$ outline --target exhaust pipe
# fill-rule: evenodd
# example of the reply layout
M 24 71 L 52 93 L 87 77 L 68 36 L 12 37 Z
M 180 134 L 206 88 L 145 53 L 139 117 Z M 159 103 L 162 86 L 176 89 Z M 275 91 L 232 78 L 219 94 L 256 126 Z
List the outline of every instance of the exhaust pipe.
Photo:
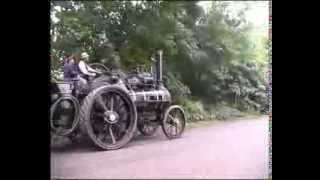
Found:
M 158 50 L 156 56 L 156 79 L 157 87 L 158 89 L 161 84 L 162 84 L 163 78 L 163 69 L 162 64 L 163 64 L 162 60 L 163 62 L 162 56 L 163 58 L 163 52 L 162 50 Z

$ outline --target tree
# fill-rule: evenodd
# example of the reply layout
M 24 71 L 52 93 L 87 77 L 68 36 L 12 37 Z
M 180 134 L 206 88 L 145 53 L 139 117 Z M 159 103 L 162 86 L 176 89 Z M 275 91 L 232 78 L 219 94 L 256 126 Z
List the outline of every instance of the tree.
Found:
M 78 53 L 84 51 L 88 52 L 92 62 L 100 62 L 110 65 L 114 63 L 120 64 L 121 68 L 126 69 L 136 64 L 150 65 L 150 58 L 157 48 L 164 49 L 165 72 L 168 76 L 171 90 L 177 92 L 174 96 L 178 96 L 184 92 L 191 92 L 192 96 L 212 102 L 217 103 L 224 101 L 238 104 L 239 107 L 253 107 L 258 108 L 266 102 L 265 93 L 266 82 L 265 78 L 267 57 L 266 38 L 252 33 L 253 26 L 247 22 L 244 13 L 248 7 L 241 10 L 236 15 L 232 15 L 228 8 L 232 2 L 213 2 L 211 7 L 207 13 L 197 5 L 197 1 L 140 1 L 135 3 L 128 1 L 52 1 L 51 13 L 59 20 L 51 22 L 51 53 L 53 62 L 51 67 L 55 69 L 59 64 L 58 59 L 66 53 Z

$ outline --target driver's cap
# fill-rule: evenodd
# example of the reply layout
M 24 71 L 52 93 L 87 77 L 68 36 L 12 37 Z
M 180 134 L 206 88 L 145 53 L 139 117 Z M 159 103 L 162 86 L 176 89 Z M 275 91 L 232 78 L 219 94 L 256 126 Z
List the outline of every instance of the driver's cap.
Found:
M 85 52 L 84 51 L 81 55 L 81 58 L 85 59 L 89 58 L 89 55 Z

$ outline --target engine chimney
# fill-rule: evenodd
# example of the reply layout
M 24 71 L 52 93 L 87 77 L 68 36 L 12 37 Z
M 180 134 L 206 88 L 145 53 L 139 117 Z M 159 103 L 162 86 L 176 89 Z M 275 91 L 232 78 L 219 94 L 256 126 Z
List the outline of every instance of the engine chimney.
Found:
M 158 50 L 156 56 L 156 76 L 157 86 L 158 88 L 161 83 L 162 85 L 162 75 L 163 71 L 162 62 L 163 51 L 162 50 Z

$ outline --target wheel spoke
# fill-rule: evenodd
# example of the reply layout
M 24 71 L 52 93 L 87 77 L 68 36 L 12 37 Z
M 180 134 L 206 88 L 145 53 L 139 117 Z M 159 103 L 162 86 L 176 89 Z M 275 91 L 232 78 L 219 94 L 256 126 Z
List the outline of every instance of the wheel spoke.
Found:
M 121 102 L 122 101 L 120 97 L 117 95 L 115 95 L 115 99 L 114 106 L 118 111 L 122 105 Z
M 168 117 L 173 121 L 175 119 L 172 115 L 168 114 Z
M 168 124 L 166 129 L 168 129 L 166 130 L 170 133 L 168 134 L 171 134 L 171 126 L 172 125 Z
M 117 125 L 116 123 L 114 127 L 117 127 L 117 137 L 120 138 L 121 138 L 123 134 L 125 131 L 125 127 L 123 127 L 123 124 L 119 123 L 117 123 Z
M 110 104 L 110 111 L 113 111 L 114 101 L 113 95 L 112 97 L 111 95 Z
M 118 112 L 121 116 L 119 121 L 122 122 L 128 123 L 127 122 L 128 116 L 128 112 L 126 108 L 124 107 L 126 106 L 121 106 L 118 111 Z
M 101 117 L 99 118 L 104 117 L 104 113 L 98 112 L 94 112 L 93 115 L 93 117 Z
M 112 144 L 115 144 L 116 142 L 113 132 L 112 128 L 111 127 L 110 125 L 109 128 L 109 133 L 111 137 L 112 140 Z
M 96 138 L 101 141 L 105 141 L 106 137 L 105 133 L 106 129 L 106 126 L 103 126 L 99 125 L 101 126 L 96 126 L 94 127 L 94 131 L 95 131 L 97 135 Z
M 177 124 L 173 127 L 175 127 L 175 134 L 178 134 L 178 124 Z
M 108 109 L 104 101 L 103 100 L 101 94 L 97 99 L 97 101 L 100 106 L 101 107 L 102 107 L 104 111 L 108 111 Z

